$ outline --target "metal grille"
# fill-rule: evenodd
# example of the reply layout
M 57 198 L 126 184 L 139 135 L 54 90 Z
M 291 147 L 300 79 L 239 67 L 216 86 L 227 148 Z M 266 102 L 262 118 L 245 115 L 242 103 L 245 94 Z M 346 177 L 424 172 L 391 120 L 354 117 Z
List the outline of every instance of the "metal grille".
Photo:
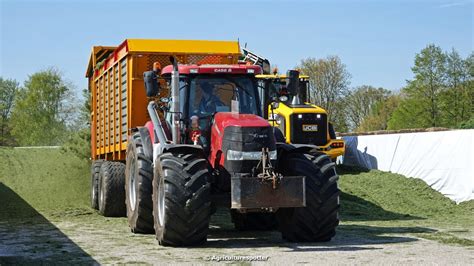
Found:
M 291 142 L 297 144 L 312 144 L 320 146 L 327 144 L 327 116 L 324 114 L 316 114 L 310 113 L 308 114 L 294 114 L 290 116 L 290 124 L 291 138 Z M 317 131 L 304 131 L 303 128 L 304 125 L 317 125 Z
M 188 59 L 189 63 L 194 64 L 225 64 L 229 63 L 230 59 L 226 57 L 228 56 L 216 55 L 189 55 L 187 59 Z
M 160 63 L 162 67 L 164 67 L 171 64 L 170 59 L 169 61 L 169 56 L 159 55 L 152 55 L 154 54 L 147 56 L 147 69 L 151 70 L 152 68 L 153 70 L 153 64 L 154 62 L 158 62 Z

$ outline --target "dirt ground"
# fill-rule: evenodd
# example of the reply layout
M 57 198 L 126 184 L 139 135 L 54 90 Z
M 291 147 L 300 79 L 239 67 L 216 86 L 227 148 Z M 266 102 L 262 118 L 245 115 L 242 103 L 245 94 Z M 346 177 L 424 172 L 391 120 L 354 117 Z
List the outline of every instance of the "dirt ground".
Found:
M 220 261 L 237 263 L 308 264 L 410 264 L 474 265 L 474 248 L 457 245 L 449 245 L 417 237 L 425 233 L 431 233 L 438 229 L 414 226 L 400 226 L 394 227 L 364 223 L 340 223 L 337 236 L 329 243 L 289 243 L 282 240 L 278 232 L 241 232 L 235 231 L 225 210 L 220 210 L 213 216 L 207 244 L 201 247 L 183 248 L 159 247 L 153 235 L 136 235 L 129 232 L 126 218 L 104 218 L 89 210 L 74 211 L 54 214 L 32 220 L 0 222 L 0 264 L 13 264 L 35 262 L 93 263 L 107 264 L 126 263 L 211 263 Z

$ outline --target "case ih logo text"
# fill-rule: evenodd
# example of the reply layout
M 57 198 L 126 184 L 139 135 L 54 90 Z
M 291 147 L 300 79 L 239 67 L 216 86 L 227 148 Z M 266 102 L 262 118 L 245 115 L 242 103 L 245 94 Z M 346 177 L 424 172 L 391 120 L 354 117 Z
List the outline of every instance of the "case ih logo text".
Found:
M 232 69 L 220 68 L 216 68 L 218 69 L 214 69 L 214 72 L 223 73 L 231 73 L 232 71 Z

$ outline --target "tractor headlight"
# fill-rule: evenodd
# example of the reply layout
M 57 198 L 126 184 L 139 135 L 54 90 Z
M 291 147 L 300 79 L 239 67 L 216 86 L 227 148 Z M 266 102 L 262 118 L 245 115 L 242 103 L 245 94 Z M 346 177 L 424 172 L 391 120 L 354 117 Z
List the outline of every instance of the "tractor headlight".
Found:
M 247 152 L 231 150 L 227 150 L 227 160 L 257 160 L 257 161 L 261 159 L 262 153 L 261 151 L 255 152 Z M 268 157 L 269 155 L 270 160 L 276 160 L 277 158 L 277 152 L 278 151 L 274 150 L 268 152 Z

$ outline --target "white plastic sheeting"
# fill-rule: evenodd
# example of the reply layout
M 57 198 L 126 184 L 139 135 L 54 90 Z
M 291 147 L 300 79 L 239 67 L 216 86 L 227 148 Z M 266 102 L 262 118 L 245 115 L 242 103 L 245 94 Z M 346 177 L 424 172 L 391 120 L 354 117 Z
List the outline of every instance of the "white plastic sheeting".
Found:
M 355 136 L 349 136 L 343 137 L 346 143 L 346 150 L 345 155 L 342 159 L 343 164 L 360 166 L 370 169 L 377 169 L 401 174 L 408 177 L 420 178 L 433 188 L 458 203 L 474 199 L 474 129 L 463 130 L 432 132 Z

